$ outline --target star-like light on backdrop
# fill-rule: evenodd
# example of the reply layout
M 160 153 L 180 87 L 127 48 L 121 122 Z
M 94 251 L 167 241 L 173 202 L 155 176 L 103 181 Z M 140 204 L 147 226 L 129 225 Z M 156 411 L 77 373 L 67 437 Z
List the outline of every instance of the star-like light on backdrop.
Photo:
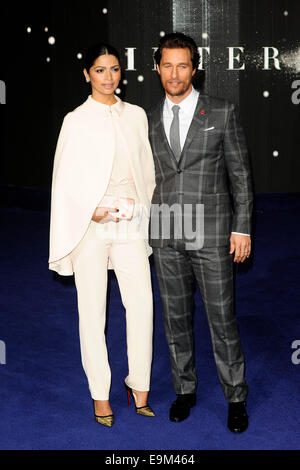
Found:
M 286 52 L 282 54 L 281 55 L 280 57 L 282 62 L 286 68 L 294 72 L 299 73 L 300 71 L 300 46 L 299 46 L 294 49 Z

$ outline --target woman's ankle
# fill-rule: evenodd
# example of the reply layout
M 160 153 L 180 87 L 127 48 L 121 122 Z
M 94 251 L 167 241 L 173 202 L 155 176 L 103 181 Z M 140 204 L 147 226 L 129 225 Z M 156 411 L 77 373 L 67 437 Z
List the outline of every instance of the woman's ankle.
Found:
M 96 414 L 100 416 L 105 416 L 113 413 L 110 405 L 109 400 L 94 400 L 95 415 Z
M 136 405 L 138 407 L 145 406 L 147 405 L 148 397 L 148 391 L 139 391 L 132 389 L 132 391 L 135 397 Z

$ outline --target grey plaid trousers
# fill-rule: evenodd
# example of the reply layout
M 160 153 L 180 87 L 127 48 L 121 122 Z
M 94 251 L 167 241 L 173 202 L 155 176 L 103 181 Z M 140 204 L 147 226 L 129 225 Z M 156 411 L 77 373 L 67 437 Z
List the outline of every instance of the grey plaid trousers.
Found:
M 229 253 L 229 246 L 203 248 L 199 250 L 187 251 L 179 241 L 174 241 L 175 247 L 153 248 L 154 261 L 159 284 L 166 336 L 169 347 L 174 388 L 176 394 L 195 393 L 197 385 L 194 352 L 193 313 L 194 302 L 193 297 L 193 282 L 195 276 L 198 283 L 205 308 L 213 346 L 213 351 L 219 378 L 227 402 L 243 401 L 247 395 L 248 389 L 245 379 L 245 365 L 233 303 L 233 272 L 232 257 Z

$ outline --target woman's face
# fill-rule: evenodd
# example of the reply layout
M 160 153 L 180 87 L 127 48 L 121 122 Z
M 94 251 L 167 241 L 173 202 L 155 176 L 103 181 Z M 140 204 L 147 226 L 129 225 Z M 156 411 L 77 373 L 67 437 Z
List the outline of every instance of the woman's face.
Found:
M 121 70 L 119 62 L 117 58 L 114 55 L 106 54 L 98 57 L 89 71 L 89 75 L 85 68 L 84 72 L 85 76 L 90 79 L 91 84 L 93 92 L 98 94 L 107 96 L 113 94 L 117 88 L 121 77 Z

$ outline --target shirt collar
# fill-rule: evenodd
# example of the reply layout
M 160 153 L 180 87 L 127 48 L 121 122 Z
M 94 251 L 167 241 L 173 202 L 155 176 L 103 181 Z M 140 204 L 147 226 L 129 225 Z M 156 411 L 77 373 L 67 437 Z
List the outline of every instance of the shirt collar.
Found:
M 108 115 L 111 114 L 117 115 L 119 116 L 121 114 L 123 106 L 123 102 L 122 101 L 119 97 L 115 95 L 117 102 L 112 105 L 107 105 L 100 102 L 96 100 L 91 96 L 93 95 L 89 95 L 87 101 L 87 102 L 97 110 L 101 111 Z
M 195 90 L 194 86 L 188 96 L 177 105 L 180 107 L 180 111 L 182 111 L 187 114 L 193 113 L 195 109 L 198 99 L 199 95 L 199 91 Z M 164 107 L 164 110 L 169 114 L 173 115 L 172 107 L 176 104 L 173 102 L 166 96 Z

